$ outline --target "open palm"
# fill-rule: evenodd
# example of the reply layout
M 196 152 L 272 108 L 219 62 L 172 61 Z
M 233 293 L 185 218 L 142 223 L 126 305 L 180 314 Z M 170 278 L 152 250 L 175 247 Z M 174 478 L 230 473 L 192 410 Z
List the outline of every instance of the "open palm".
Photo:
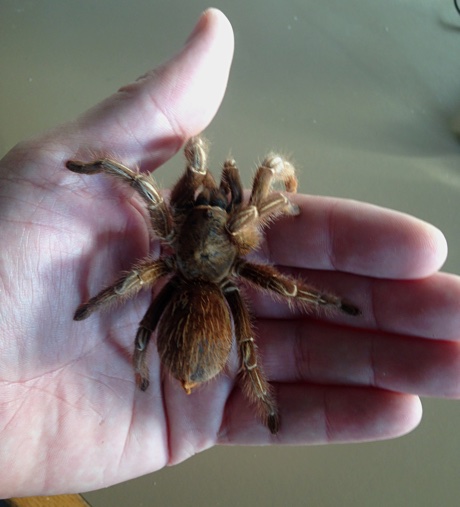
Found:
M 369 205 L 333 199 L 297 196 L 301 216 L 271 226 L 264 250 L 268 261 L 348 298 L 362 309 L 361 317 L 335 316 L 306 318 L 260 295 L 253 294 L 258 337 L 266 371 L 276 388 L 282 419 L 280 434 L 271 436 L 235 386 L 236 362 L 231 359 L 228 372 L 187 397 L 178 383 L 162 373 L 154 346 L 150 355 L 151 386 L 145 394 L 136 388 L 131 363 L 132 344 L 137 326 L 151 296 L 147 292 L 109 313 L 92 315 L 85 323 L 71 320 L 77 305 L 101 289 L 151 249 L 145 214 L 138 202 L 111 185 L 107 178 L 76 176 L 65 169 L 65 160 L 110 153 L 128 164 L 152 171 L 173 155 L 187 138 L 200 132 L 211 121 L 224 94 L 233 51 L 232 29 L 221 13 L 213 10 L 205 12 L 182 52 L 164 66 L 124 88 L 74 122 L 16 146 L 0 163 L 0 226 L 3 249 L 0 264 L 1 325 L 0 422 L 0 497 L 82 491 L 110 485 L 178 462 L 217 443 L 311 443 L 392 438 L 415 427 L 422 413 L 417 395 L 460 397 L 459 350 L 460 281 L 456 276 L 436 273 L 446 256 L 445 239 L 437 229 L 419 220 Z M 295 248 L 289 246 L 296 237 Z

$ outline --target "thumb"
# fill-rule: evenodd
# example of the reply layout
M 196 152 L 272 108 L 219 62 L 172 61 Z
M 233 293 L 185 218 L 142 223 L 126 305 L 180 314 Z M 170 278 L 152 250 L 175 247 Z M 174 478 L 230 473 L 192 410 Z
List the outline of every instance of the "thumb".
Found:
M 149 166 L 161 164 L 175 153 L 186 139 L 201 132 L 210 122 L 218 110 L 226 89 L 233 53 L 234 44 L 232 27 L 224 14 L 215 9 L 209 9 L 202 14 L 193 32 L 180 52 L 170 60 L 158 68 L 146 74 L 133 83 L 123 87 L 119 91 L 91 109 L 70 126 L 72 132 L 66 132 L 66 148 L 72 147 L 74 153 L 81 150 L 109 151 L 123 157 L 125 161 L 149 162 Z

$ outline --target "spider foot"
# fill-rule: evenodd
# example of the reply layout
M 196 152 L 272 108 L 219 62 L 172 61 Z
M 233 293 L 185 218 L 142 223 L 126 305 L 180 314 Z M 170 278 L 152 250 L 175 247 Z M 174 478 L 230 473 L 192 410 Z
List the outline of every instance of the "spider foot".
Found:
M 261 165 L 272 170 L 273 178 L 274 181 L 283 181 L 287 192 L 291 192 L 296 193 L 298 184 L 294 166 L 288 161 L 279 155 L 278 154 L 270 153 L 263 161 Z
M 194 172 L 200 174 L 206 174 L 207 170 L 206 166 L 207 160 L 207 154 L 208 150 L 206 141 L 200 136 L 196 136 L 189 139 L 184 148 L 184 152 L 186 159 L 188 162 L 188 167 Z
M 149 369 L 147 363 L 147 358 L 146 353 L 148 344 L 150 339 L 151 331 L 141 325 L 139 328 L 136 336 L 133 357 L 133 364 L 135 372 L 136 385 L 143 391 L 146 391 L 149 386 Z
M 80 321 L 85 319 L 89 317 L 92 312 L 92 310 L 89 304 L 85 303 L 79 306 L 75 312 L 73 319 L 76 321 Z
M 80 174 L 88 174 L 90 175 L 99 173 L 104 170 L 104 164 L 105 160 L 98 160 L 93 162 L 87 163 L 80 161 L 74 160 L 70 160 L 66 162 L 66 168 L 73 172 Z
M 136 383 L 138 387 L 139 387 L 141 391 L 145 392 L 148 388 L 150 384 L 150 383 L 149 379 L 144 377 L 139 373 L 137 373 L 136 376 Z
M 361 310 L 355 306 L 347 302 L 342 301 L 340 306 L 340 310 L 349 315 L 356 316 L 358 316 L 362 314 Z
M 279 432 L 280 424 L 280 418 L 278 414 L 276 413 L 272 413 L 268 415 L 267 422 L 267 426 L 269 430 L 272 434 L 276 434 Z

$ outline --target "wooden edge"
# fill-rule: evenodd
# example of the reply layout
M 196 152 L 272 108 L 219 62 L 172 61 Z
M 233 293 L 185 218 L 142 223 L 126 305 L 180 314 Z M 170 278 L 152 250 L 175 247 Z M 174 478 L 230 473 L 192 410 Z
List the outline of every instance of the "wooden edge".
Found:
M 31 497 L 15 498 L 4 500 L 8 506 L 13 507 L 90 507 L 90 505 L 79 495 L 74 494 L 72 495 L 42 496 Z

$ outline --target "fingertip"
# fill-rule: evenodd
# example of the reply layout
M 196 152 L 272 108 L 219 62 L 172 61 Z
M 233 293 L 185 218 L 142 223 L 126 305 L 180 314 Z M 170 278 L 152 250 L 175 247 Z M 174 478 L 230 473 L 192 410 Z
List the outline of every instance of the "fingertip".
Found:
M 426 240 L 427 246 L 427 250 L 431 252 L 431 266 L 427 265 L 430 270 L 428 274 L 438 271 L 443 265 L 447 259 L 448 251 L 448 245 L 447 240 L 442 231 L 435 226 L 427 223 L 427 236 Z
M 226 89 L 234 52 L 234 35 L 232 25 L 226 16 L 219 9 L 209 8 L 202 13 L 194 29 L 180 53 L 168 62 L 167 66 L 173 69 L 181 69 L 180 75 L 176 74 L 174 84 L 176 88 L 174 109 L 169 109 L 174 116 L 173 124 L 180 126 L 185 138 L 201 133 L 211 121 L 222 101 Z M 168 97 L 172 97 L 171 89 L 168 89 Z
M 442 232 L 436 227 L 420 219 L 405 213 L 368 204 L 351 201 L 335 201 L 341 204 L 334 207 L 329 229 L 331 258 L 333 266 L 340 270 L 379 278 L 412 279 L 424 278 L 433 274 L 443 265 L 447 255 L 447 242 Z M 360 245 L 359 251 L 355 246 Z
M 154 96 L 153 109 L 158 111 L 158 104 L 161 104 L 161 114 L 167 118 L 166 125 L 185 139 L 200 133 L 207 126 L 214 116 L 223 98 L 226 88 L 234 51 L 234 38 L 233 29 L 227 17 L 219 9 L 211 8 L 203 12 L 182 49 L 161 66 L 147 73 L 135 82 L 121 88 L 124 92 L 129 91 L 134 98 L 148 97 L 150 102 Z
M 214 8 L 209 8 L 202 12 L 197 23 L 186 41 L 186 46 L 192 44 L 201 37 L 209 36 L 222 38 L 229 45 L 229 49 L 233 51 L 234 41 L 233 29 L 229 20 L 221 10 Z
M 421 279 L 429 276 L 440 270 L 446 260 L 448 252 L 448 247 L 446 238 L 440 229 L 433 225 L 420 219 L 410 216 L 402 215 L 406 228 L 407 245 L 400 255 L 400 265 L 401 271 L 394 278 L 411 279 Z M 407 226 L 411 227 L 409 230 Z
M 385 438 L 395 438 L 406 435 L 418 427 L 421 421 L 423 413 L 422 403 L 419 397 L 415 395 L 406 394 L 402 394 L 395 397 L 393 402 L 397 405 L 394 409 L 394 418 L 395 422 L 393 425 L 393 433 L 384 437 Z

